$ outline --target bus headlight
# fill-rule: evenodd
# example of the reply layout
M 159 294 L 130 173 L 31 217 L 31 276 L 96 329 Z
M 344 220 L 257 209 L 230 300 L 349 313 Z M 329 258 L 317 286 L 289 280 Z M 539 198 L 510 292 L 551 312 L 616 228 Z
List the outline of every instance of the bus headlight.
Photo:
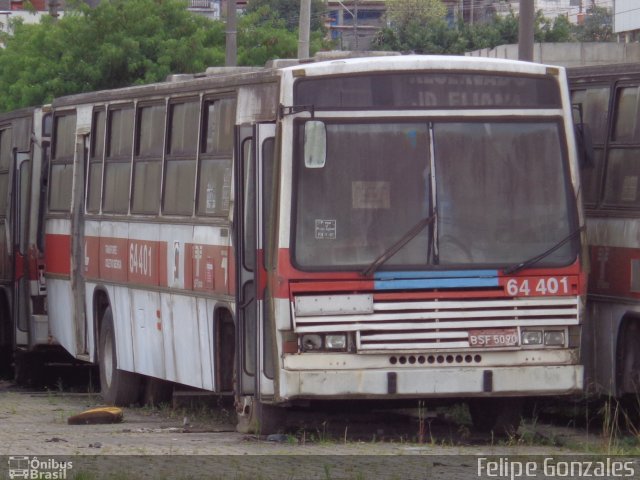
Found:
M 323 342 L 321 336 L 317 334 L 307 334 L 302 336 L 302 351 L 316 351 L 321 350 Z
M 538 330 L 524 330 L 521 335 L 522 339 L 522 345 L 542 345 L 543 335 L 542 331 Z
M 347 334 L 344 333 L 340 334 L 303 334 L 300 339 L 301 352 L 339 351 L 347 351 L 348 345 L 348 341 Z
M 549 331 L 545 330 L 544 335 L 544 344 L 547 346 L 564 346 L 565 342 L 565 338 L 564 331 Z
M 326 335 L 325 340 L 325 345 L 326 349 L 331 350 L 346 350 L 347 346 L 347 340 L 346 335 L 342 334 L 336 335 L 335 333 L 330 335 Z

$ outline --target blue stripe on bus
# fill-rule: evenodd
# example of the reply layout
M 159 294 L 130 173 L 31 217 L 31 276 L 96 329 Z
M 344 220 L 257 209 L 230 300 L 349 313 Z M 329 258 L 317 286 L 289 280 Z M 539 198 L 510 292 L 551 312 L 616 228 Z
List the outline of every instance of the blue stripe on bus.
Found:
M 376 272 L 374 276 L 374 290 L 417 289 L 456 288 L 491 287 L 495 287 L 499 286 L 498 275 L 498 270 L 467 270 L 463 271 L 423 271 L 417 272 L 413 271 L 393 272 Z

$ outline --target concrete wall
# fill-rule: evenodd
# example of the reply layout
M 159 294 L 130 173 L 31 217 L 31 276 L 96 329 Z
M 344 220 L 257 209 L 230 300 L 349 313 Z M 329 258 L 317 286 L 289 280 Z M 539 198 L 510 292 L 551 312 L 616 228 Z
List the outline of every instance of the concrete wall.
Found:
M 640 43 L 615 43 L 611 42 L 603 43 L 534 43 L 534 62 L 568 67 L 573 66 L 584 66 L 619 63 L 629 63 L 640 62 Z M 484 49 L 466 53 L 467 56 L 473 56 L 512 59 L 518 59 L 518 45 L 502 45 L 492 49 Z

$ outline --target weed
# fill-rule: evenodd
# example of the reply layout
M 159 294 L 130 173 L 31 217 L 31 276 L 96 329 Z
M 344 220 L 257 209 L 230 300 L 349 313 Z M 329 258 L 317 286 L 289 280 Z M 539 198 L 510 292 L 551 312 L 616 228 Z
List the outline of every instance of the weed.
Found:
M 447 413 L 449 418 L 455 423 L 459 425 L 469 427 L 473 424 L 467 403 L 460 403 L 452 405 L 449 409 Z
M 331 480 L 331 473 L 329 465 L 325 464 L 323 465 L 325 478 L 327 480 Z
M 418 443 L 423 444 L 425 440 L 425 401 L 419 401 L 418 404 Z

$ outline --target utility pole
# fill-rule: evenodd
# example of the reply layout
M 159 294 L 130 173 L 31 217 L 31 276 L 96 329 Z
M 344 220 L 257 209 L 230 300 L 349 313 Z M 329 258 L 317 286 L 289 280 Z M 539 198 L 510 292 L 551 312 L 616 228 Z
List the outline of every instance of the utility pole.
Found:
M 518 56 L 519 60 L 529 61 L 533 61 L 533 45 L 534 29 L 533 25 L 534 19 L 534 0 L 520 0 L 519 7 L 519 43 Z
M 225 66 L 237 66 L 237 41 L 236 0 L 227 0 L 226 40 L 226 49 Z
M 353 17 L 354 23 L 354 31 L 355 51 L 359 50 L 358 26 L 358 0 L 354 0 L 354 13 Z
M 299 20 L 299 30 L 298 53 L 298 59 L 304 59 L 309 58 L 310 28 L 311 0 L 301 0 Z

